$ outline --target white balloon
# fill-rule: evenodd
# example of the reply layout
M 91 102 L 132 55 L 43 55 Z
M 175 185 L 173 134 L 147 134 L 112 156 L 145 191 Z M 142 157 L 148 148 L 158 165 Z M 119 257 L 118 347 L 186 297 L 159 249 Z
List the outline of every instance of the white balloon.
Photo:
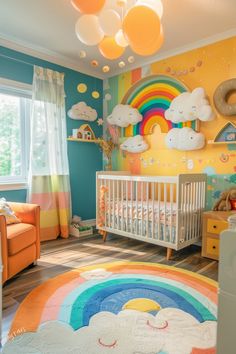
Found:
M 85 14 L 80 17 L 77 22 L 75 27 L 75 31 L 77 36 L 81 42 L 87 45 L 96 45 L 103 39 L 104 35 L 104 33 L 101 28 L 99 24 L 99 21 L 97 16 L 88 14 Z
M 162 18 L 163 12 L 163 6 L 161 0 L 138 0 L 136 4 L 138 6 L 142 5 L 145 6 L 149 7 L 153 10 L 158 14 L 160 19 Z
M 102 11 L 101 12 L 99 16 L 99 21 L 101 28 L 105 34 L 105 35 L 109 36 L 113 36 L 118 32 L 121 27 L 122 23 L 121 24 L 121 19 L 118 13 L 115 11 L 111 9 L 106 9 Z
M 122 29 L 121 29 L 116 33 L 115 38 L 115 40 L 118 45 L 122 47 L 127 47 L 129 44 L 125 37 Z

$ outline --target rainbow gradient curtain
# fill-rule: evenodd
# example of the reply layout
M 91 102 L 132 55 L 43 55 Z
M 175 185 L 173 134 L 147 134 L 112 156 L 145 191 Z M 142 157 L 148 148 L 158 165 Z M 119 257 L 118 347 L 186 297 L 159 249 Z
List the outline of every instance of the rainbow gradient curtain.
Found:
M 34 72 L 31 123 L 30 175 L 29 182 L 28 201 L 40 205 L 41 209 L 41 240 L 56 239 L 59 235 L 66 239 L 69 235 L 69 227 L 71 212 L 71 203 L 67 149 L 65 102 L 64 81 L 64 74 L 47 69 L 35 66 Z

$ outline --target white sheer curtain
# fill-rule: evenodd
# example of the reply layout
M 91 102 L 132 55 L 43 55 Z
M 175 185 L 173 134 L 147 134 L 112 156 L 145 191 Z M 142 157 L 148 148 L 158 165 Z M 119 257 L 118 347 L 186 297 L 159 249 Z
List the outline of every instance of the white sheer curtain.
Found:
M 29 190 L 29 201 L 41 205 L 41 239 L 46 239 L 55 238 L 60 235 L 67 238 L 69 234 L 70 202 L 69 172 L 67 150 L 66 117 L 65 108 L 64 74 L 39 67 L 34 67 L 33 89 L 31 123 L 30 177 Z

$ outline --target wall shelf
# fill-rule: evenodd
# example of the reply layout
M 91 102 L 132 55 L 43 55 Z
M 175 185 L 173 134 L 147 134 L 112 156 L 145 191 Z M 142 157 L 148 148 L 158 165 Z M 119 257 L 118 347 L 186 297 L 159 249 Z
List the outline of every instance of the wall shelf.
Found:
M 236 144 L 236 141 L 218 141 L 210 140 L 209 139 L 208 144 L 217 145 L 221 145 L 225 144 L 223 145 L 227 144 L 229 145 L 230 144 Z
M 81 142 L 88 143 L 92 143 L 101 144 L 101 139 L 93 139 L 89 140 L 85 139 L 73 138 L 70 137 L 66 139 L 69 141 Z
M 216 136 L 214 140 L 210 140 L 209 139 L 208 144 L 221 145 L 229 145 L 236 144 L 236 125 L 230 121 L 228 121 L 221 129 Z M 233 140 L 230 140 L 231 139 Z

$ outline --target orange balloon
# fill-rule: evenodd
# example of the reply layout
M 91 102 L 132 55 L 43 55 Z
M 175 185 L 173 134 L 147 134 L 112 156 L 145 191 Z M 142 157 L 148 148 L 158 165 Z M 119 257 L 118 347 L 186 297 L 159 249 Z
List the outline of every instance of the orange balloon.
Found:
M 93 14 L 99 12 L 103 7 L 105 3 L 105 0 L 72 0 L 71 2 L 74 7 L 79 11 L 82 13 L 91 14 Z
M 133 46 L 131 45 L 132 50 L 137 54 L 139 55 L 146 56 L 152 55 L 160 49 L 164 41 L 164 37 L 163 32 L 162 30 L 159 36 L 152 44 L 153 45 L 147 46 L 143 45 L 139 47 L 137 46 Z
M 99 44 L 99 50 L 102 55 L 106 58 L 112 60 L 119 58 L 124 52 L 125 50 L 125 48 L 118 45 L 116 42 L 114 37 L 105 37 Z
M 123 24 L 123 30 L 131 46 L 140 48 L 145 46 L 149 47 L 155 42 L 157 37 L 160 32 L 161 25 L 159 16 L 155 11 L 150 8 L 146 6 L 140 5 L 141 6 L 136 6 L 130 9 L 124 19 Z

